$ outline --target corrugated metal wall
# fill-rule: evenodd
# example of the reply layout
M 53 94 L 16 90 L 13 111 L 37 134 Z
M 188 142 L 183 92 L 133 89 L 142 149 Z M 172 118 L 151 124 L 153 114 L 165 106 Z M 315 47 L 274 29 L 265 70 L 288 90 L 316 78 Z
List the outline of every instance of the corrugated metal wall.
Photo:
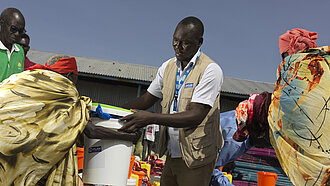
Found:
M 120 106 L 127 102 L 136 98 L 138 94 L 138 89 L 139 89 L 137 85 L 130 84 L 126 84 L 121 82 L 109 81 L 105 81 L 92 79 L 88 79 L 80 78 L 77 87 L 80 94 L 86 96 L 90 97 L 93 101 L 93 102 L 97 102 L 115 106 Z M 160 101 L 148 110 L 150 111 L 159 113 L 161 110 Z M 147 88 L 146 86 L 142 86 L 140 95 L 144 94 Z
M 220 99 L 220 112 L 225 112 L 236 109 L 237 105 L 242 101 L 245 99 L 241 98 L 237 98 L 226 96 L 221 96 Z
M 113 84 L 106 84 L 102 82 L 79 80 L 78 87 L 77 85 L 80 95 L 85 95 L 89 97 L 94 101 L 92 102 L 98 102 L 106 104 L 114 105 L 115 106 L 119 106 L 123 104 L 129 100 L 136 98 L 137 94 L 137 88 L 133 87 L 126 86 Z
M 89 97 L 95 102 L 107 104 L 115 106 L 120 106 L 127 102 L 136 98 L 138 94 L 138 89 L 139 89 L 137 85 L 127 83 L 111 81 L 101 80 L 94 79 L 80 78 L 77 85 L 80 95 L 84 95 Z M 221 112 L 224 112 L 235 109 L 239 102 L 243 100 L 242 98 L 231 97 L 227 96 L 221 96 L 220 102 L 221 108 Z M 161 111 L 160 100 L 154 106 L 149 109 L 149 111 L 154 112 L 160 113 Z M 144 94 L 146 92 L 147 86 L 141 86 L 141 90 L 140 95 Z

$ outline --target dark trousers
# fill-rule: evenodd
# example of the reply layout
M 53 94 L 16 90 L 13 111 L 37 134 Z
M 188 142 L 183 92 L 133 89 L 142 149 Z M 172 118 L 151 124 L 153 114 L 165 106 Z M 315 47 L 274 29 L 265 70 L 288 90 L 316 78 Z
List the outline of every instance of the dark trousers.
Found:
M 188 168 L 183 159 L 181 158 L 172 158 L 169 156 L 167 156 L 164 168 L 162 172 L 161 181 L 160 179 L 161 186 L 208 186 L 210 182 L 213 172 L 215 164 L 215 161 L 201 167 L 195 168 Z

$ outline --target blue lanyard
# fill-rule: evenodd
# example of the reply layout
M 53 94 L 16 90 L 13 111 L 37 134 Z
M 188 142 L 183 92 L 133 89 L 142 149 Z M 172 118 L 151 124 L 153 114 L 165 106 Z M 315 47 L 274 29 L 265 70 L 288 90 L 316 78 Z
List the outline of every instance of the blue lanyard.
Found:
M 177 100 L 179 92 L 179 91 L 181 88 L 186 78 L 190 72 L 194 65 L 194 63 L 191 63 L 189 67 L 180 81 L 179 82 L 180 74 L 180 70 L 178 67 L 177 71 L 176 80 L 175 89 L 174 102 L 173 107 L 173 111 L 177 111 L 177 102 L 178 102 Z M 201 51 L 200 49 L 199 49 L 195 62 L 196 63 L 200 55 Z

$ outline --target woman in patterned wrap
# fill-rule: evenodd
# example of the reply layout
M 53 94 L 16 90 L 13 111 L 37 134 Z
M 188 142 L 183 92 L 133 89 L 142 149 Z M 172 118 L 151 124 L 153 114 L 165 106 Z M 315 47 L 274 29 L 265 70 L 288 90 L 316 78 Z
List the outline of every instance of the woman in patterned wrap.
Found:
M 116 131 L 102 127 L 96 126 L 89 122 L 89 111 L 91 108 L 91 100 L 85 96 L 80 96 L 75 86 L 78 72 L 76 62 L 73 57 L 65 56 L 54 56 L 44 65 L 37 64 L 25 72 L 11 76 L 0 84 L 0 185 L 78 185 L 78 178 L 77 155 L 76 143 L 79 136 L 84 131 L 86 135 L 92 138 L 105 139 L 112 139 L 114 138 L 135 141 L 139 138 L 139 134 L 130 134 Z
M 330 145 L 328 137 L 330 134 L 330 116 L 329 112 L 330 88 L 330 72 L 329 68 L 330 56 L 330 46 L 316 48 L 317 33 L 299 29 L 293 29 L 280 36 L 280 49 L 283 59 L 278 68 L 277 79 L 274 90 L 272 94 L 265 92 L 259 95 L 254 93 L 248 100 L 240 103 L 236 110 L 236 114 L 238 129 L 233 137 L 235 140 L 240 141 L 244 140 L 248 134 L 255 139 L 266 139 L 273 147 L 283 169 L 294 185 L 330 185 Z M 255 140 L 253 145 L 260 145 Z
M 292 182 L 296 185 L 330 185 L 330 145 L 328 136 L 330 136 L 330 119 L 328 103 L 330 96 L 330 73 L 329 69 L 330 57 L 330 46 L 318 47 L 314 41 L 317 39 L 317 33 L 308 31 L 301 29 L 294 29 L 280 36 L 280 49 L 281 53 L 284 58 L 278 68 L 277 75 L 277 79 L 269 108 L 268 119 L 270 129 L 270 139 L 282 167 Z
M 36 185 L 43 178 L 43 184 L 48 185 L 78 185 L 78 180 L 76 149 L 75 143 L 78 136 L 82 133 L 89 118 L 88 112 L 91 107 L 91 102 L 89 98 L 80 96 L 74 85 L 70 80 L 55 72 L 47 70 L 33 70 L 14 75 L 3 81 L 0 85 L 0 185 Z

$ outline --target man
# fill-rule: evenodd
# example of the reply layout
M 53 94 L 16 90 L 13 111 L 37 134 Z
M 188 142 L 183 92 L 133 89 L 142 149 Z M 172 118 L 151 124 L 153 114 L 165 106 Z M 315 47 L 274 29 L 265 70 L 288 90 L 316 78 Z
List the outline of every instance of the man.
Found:
M 27 53 L 30 49 L 30 44 L 29 46 L 30 41 L 30 37 L 26 34 L 23 34 L 20 39 L 18 43 L 20 44 L 24 51 L 25 60 L 24 63 L 24 70 L 28 69 L 27 68 L 32 66 L 36 64 L 36 63 L 33 62 L 29 60 L 28 56 L 27 58 Z
M 203 40 L 204 25 L 197 17 L 188 17 L 180 21 L 175 30 L 173 37 L 173 46 L 176 57 L 165 62 L 159 69 L 156 77 L 151 84 L 145 94 L 133 101 L 123 106 L 127 108 L 132 108 L 134 114 L 122 118 L 121 121 L 128 121 L 122 129 L 123 131 L 134 131 L 149 124 L 157 124 L 162 125 L 160 129 L 160 146 L 159 148 L 160 156 L 167 155 L 166 163 L 161 178 L 161 185 L 170 186 L 180 185 L 199 186 L 208 185 L 210 180 L 219 150 L 223 143 L 219 123 L 220 104 L 219 106 L 220 89 L 223 81 L 222 71 L 220 67 L 200 50 Z M 153 113 L 135 109 L 146 109 L 153 105 L 153 104 L 162 97 L 162 114 Z
M 7 8 L 1 13 L 0 18 L 0 24 L 1 28 L 0 33 L 0 82 L 7 78 L 13 74 L 22 72 L 24 68 L 24 52 L 22 48 L 14 42 L 18 41 L 21 35 L 25 33 L 25 20 L 23 16 L 19 10 L 14 8 Z

